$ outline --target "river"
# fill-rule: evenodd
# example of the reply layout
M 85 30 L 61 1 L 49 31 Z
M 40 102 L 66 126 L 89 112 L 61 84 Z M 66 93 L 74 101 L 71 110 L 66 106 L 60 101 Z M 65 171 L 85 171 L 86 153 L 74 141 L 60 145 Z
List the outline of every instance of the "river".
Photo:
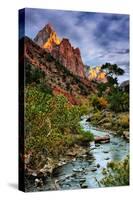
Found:
M 26 191 L 44 191 L 60 189 L 60 190 L 69 189 L 91 188 L 94 188 L 103 187 L 100 183 L 100 181 L 103 177 L 104 176 L 102 172 L 104 167 L 105 169 L 106 167 L 108 162 L 113 161 L 119 161 L 125 158 L 129 153 L 129 143 L 124 139 L 111 133 L 108 133 L 104 131 L 99 130 L 96 128 L 92 126 L 87 122 L 85 117 L 81 120 L 80 124 L 86 131 L 90 130 L 94 135 L 95 136 L 100 136 L 108 134 L 110 135 L 110 142 L 105 144 L 97 144 L 95 145 L 93 141 L 88 148 L 89 153 L 87 157 L 76 158 L 75 160 L 71 161 L 64 165 L 58 168 L 55 173 L 55 176 L 47 179 L 44 185 L 40 188 L 35 187 L 34 181 L 32 180 L 26 180 Z

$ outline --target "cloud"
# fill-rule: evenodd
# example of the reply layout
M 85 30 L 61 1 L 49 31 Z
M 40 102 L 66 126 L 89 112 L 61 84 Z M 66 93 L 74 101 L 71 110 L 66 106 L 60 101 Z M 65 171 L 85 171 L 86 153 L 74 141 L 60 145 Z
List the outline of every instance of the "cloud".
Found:
M 129 16 L 122 14 L 115 14 L 99 13 L 85 12 L 67 11 L 36 9 L 26 9 L 26 35 L 33 39 L 40 29 L 41 30 L 47 23 L 51 23 L 59 36 L 61 38 L 65 37 L 70 39 L 71 42 L 74 47 L 80 47 L 82 57 L 85 64 L 94 66 L 103 64 L 107 62 L 116 63 L 121 67 L 125 69 L 127 75 L 128 75 L 129 61 Z

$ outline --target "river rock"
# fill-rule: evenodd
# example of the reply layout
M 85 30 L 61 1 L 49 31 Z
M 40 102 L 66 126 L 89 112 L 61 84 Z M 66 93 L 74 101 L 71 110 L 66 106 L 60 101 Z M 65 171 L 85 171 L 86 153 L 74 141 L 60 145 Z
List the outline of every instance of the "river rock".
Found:
M 100 164 L 98 162 L 97 167 L 98 168 L 100 168 Z
M 82 168 L 76 169 L 77 168 L 73 168 L 73 171 L 76 172 L 82 172 L 84 170 Z
M 81 188 L 88 188 L 88 187 L 87 183 L 84 183 L 80 184 Z
M 95 144 L 96 147 L 99 147 L 101 145 L 99 144 Z
M 62 166 L 66 164 L 67 162 L 64 160 L 60 160 L 58 164 L 58 166 Z
M 103 153 L 110 153 L 107 151 L 103 151 Z
M 110 142 L 110 140 L 106 140 L 104 141 L 100 141 L 101 144 L 105 144 Z
M 40 179 L 36 178 L 35 181 L 35 186 L 38 187 L 42 187 L 43 186 L 43 182 L 42 179 Z
M 35 177 L 37 177 L 37 173 L 35 172 L 34 171 L 31 175 Z
M 105 159 L 105 160 L 109 160 L 111 158 L 108 157 L 106 158 Z
M 106 136 L 96 136 L 94 139 L 95 143 L 104 142 L 105 142 L 105 143 L 110 141 L 110 136 L 108 135 L 104 135 Z
M 97 171 L 97 168 L 95 167 L 90 170 L 93 172 Z
M 90 147 L 90 151 L 93 150 L 97 149 L 95 148 L 97 147 Z
M 123 131 L 123 135 L 125 139 L 129 140 L 129 132 L 127 131 Z
M 82 178 L 78 181 L 81 183 L 84 183 L 86 180 L 86 178 Z

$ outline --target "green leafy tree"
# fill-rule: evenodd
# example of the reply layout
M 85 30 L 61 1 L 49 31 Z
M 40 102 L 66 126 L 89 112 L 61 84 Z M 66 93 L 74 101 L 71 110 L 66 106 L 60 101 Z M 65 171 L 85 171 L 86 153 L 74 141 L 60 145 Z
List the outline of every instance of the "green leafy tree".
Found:
M 120 68 L 115 64 L 106 63 L 102 65 L 101 69 L 105 71 L 107 75 L 108 82 L 111 84 L 109 85 L 118 84 L 118 82 L 117 77 L 122 75 L 126 72 L 121 68 Z

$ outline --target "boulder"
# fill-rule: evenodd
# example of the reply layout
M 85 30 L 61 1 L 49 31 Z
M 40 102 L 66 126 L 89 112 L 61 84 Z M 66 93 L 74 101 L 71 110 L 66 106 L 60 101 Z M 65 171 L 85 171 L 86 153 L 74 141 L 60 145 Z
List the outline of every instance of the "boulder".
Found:
M 100 142 L 106 142 L 104 143 L 110 142 L 110 136 L 108 135 L 104 135 L 106 136 L 96 136 L 94 139 L 95 143 L 100 143 L 98 142 L 102 143 Z

